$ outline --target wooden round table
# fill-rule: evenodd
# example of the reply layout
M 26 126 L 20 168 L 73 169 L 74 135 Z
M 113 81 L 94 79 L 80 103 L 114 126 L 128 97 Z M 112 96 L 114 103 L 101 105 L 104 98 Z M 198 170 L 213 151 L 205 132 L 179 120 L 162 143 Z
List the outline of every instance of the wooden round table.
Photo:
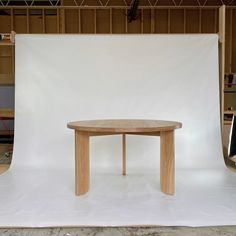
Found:
M 118 119 L 112 120 L 91 120 L 71 122 L 67 124 L 67 127 L 75 130 L 75 191 L 76 195 L 82 195 L 89 191 L 90 174 L 89 153 L 89 136 L 112 135 L 122 134 L 123 158 L 123 175 L 126 175 L 126 134 L 133 135 L 143 135 L 160 136 L 160 144 L 161 148 L 160 159 L 160 184 L 162 192 L 173 195 L 174 193 L 174 175 L 175 170 L 174 163 L 174 130 L 183 126 L 180 122 L 157 120 L 152 120 Z

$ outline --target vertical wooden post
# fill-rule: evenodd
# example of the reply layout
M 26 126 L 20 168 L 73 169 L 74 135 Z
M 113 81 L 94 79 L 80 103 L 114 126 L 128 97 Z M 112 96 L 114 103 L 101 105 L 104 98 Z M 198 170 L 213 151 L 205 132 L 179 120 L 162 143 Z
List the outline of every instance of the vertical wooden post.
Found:
M 122 173 L 125 177 L 126 173 L 126 136 L 124 133 L 122 136 Z
M 60 31 L 60 11 L 58 7 L 56 11 L 57 13 L 57 19 L 56 17 L 57 25 L 57 32 L 59 35 Z
M 202 10 L 200 7 L 199 12 L 199 33 L 203 32 L 202 31 Z
M 160 160 L 160 185 L 162 192 L 166 193 L 167 194 L 173 195 L 175 190 L 174 184 L 175 180 L 175 170 L 174 149 L 174 132 L 173 130 L 171 131 L 164 131 L 160 132 L 160 143 L 161 147 Z
M 186 32 L 186 9 L 184 9 L 183 12 L 184 14 L 183 15 L 184 21 L 183 21 L 184 35 Z
M 86 193 L 89 189 L 90 173 L 89 152 L 89 135 L 85 132 L 81 132 L 75 131 L 75 191 L 76 195 L 81 195 Z
M 155 9 L 151 9 L 151 33 L 152 35 L 155 31 Z
M 170 33 L 171 33 L 171 13 L 170 9 L 168 9 L 168 13 L 167 26 L 168 27 L 167 32 Z
M 82 10 L 78 9 L 78 22 L 79 20 L 78 25 L 79 29 L 78 27 L 78 33 L 81 34 L 81 11 Z
M 97 12 L 95 8 L 94 10 L 94 34 L 98 33 L 97 32 Z
M 30 33 L 30 28 L 29 15 L 29 10 L 27 7 L 26 11 L 27 23 L 27 33 Z
M 65 33 L 66 29 L 65 31 L 65 19 L 66 21 L 65 16 L 65 9 L 60 9 L 60 33 Z M 65 4 L 64 5 L 64 0 L 61 0 L 61 5 L 64 6 Z
M 110 24 L 110 34 L 114 33 L 113 32 L 113 28 L 112 23 L 113 25 L 113 18 L 112 20 L 113 15 L 112 12 L 112 8 L 110 8 L 110 18 L 109 16 Z
M 233 24 L 233 16 L 232 18 L 233 14 L 232 15 L 233 10 L 232 9 L 228 10 L 230 11 L 230 21 L 229 26 L 230 24 L 229 40 L 230 41 L 229 44 L 229 73 L 233 72 L 232 71 L 232 59 L 233 49 L 232 51 L 233 46 L 232 42 L 234 41 L 232 39 L 233 27 L 236 27 Z
M 213 10 L 215 11 L 214 18 L 214 33 L 217 33 L 217 28 L 218 24 L 217 23 L 217 19 L 218 9 Z
M 144 13 L 142 8 L 141 11 L 141 34 L 143 34 L 144 30 L 144 22 L 143 24 L 144 18 Z
M 42 15 L 43 29 L 43 33 L 46 33 L 46 28 L 45 15 L 45 9 L 42 9 Z
M 224 5 L 219 8 L 219 75 L 220 83 L 221 91 L 220 89 L 221 107 L 221 129 L 223 129 L 224 121 L 224 83 L 225 65 L 225 9 L 226 11 L 225 5 Z
M 126 8 L 125 21 L 125 32 L 127 35 L 128 31 L 128 19 L 127 18 L 128 12 Z

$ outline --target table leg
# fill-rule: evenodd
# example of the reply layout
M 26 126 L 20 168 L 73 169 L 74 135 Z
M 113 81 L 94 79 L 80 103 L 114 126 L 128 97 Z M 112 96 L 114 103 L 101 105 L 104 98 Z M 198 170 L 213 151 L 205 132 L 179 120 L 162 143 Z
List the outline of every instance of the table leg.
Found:
M 122 134 L 122 173 L 125 177 L 126 173 L 126 135 L 124 134 Z
M 89 189 L 90 173 L 89 152 L 89 137 L 88 133 L 75 131 L 75 191 L 76 195 L 81 195 L 86 193 Z
M 166 193 L 167 194 L 173 195 L 174 193 L 175 170 L 174 149 L 174 131 L 164 131 L 160 132 L 160 143 L 161 147 L 160 162 L 160 185 L 162 192 Z

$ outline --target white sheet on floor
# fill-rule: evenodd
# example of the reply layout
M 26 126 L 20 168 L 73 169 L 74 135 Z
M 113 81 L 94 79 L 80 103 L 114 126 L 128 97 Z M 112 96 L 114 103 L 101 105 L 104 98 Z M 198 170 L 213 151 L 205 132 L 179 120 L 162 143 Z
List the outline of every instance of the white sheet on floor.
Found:
M 15 141 L 13 163 L 10 171 L 0 176 L 0 226 L 80 226 L 84 225 L 95 226 L 148 225 L 226 225 L 235 224 L 236 214 L 236 207 L 234 203 L 236 192 L 235 174 L 226 169 L 223 162 L 220 132 L 218 63 L 218 40 L 217 35 L 106 35 L 95 36 L 83 35 L 16 35 L 16 100 Z M 91 139 L 91 187 L 89 193 L 81 197 L 74 196 L 74 133 L 65 127 L 68 121 L 103 118 L 129 118 L 174 120 L 183 122 L 183 128 L 176 131 L 176 196 L 167 196 L 159 191 L 159 137 L 128 136 L 127 145 L 127 177 L 121 176 L 121 136 L 95 137 Z

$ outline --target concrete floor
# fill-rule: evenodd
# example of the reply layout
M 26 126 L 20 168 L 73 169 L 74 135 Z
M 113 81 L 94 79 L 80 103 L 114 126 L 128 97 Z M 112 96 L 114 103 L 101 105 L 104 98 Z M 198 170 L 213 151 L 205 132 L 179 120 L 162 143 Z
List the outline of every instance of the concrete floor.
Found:
M 53 236 L 112 236 L 236 236 L 236 225 L 234 226 L 222 226 L 200 227 L 177 227 L 173 226 L 169 227 L 87 227 L 69 228 L 71 227 L 55 228 L 0 228 L 0 236 L 44 236 L 48 235 Z M 227 147 L 229 129 L 227 129 L 223 136 L 224 147 Z M 0 165 L 0 174 L 6 171 L 9 167 L 9 165 Z
M 187 227 L 116 227 L 112 228 L 108 227 L 109 228 L 99 227 L 63 228 L 55 228 L 23 229 L 0 229 L 0 236 L 44 236 L 48 235 L 59 236 L 118 236 L 236 236 L 236 226 L 219 226 L 217 227 L 199 227 L 195 228 Z

